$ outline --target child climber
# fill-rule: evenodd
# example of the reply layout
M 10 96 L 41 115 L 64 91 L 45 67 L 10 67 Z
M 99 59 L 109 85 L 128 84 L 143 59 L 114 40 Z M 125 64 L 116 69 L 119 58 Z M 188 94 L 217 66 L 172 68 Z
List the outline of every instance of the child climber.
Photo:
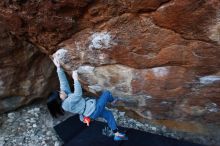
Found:
M 82 96 L 82 90 L 80 82 L 78 80 L 78 75 L 77 70 L 76 70 L 72 72 L 72 77 L 74 81 L 74 92 L 72 93 L 65 74 L 63 69 L 61 68 L 59 60 L 56 58 L 54 58 L 53 61 L 55 65 L 57 68 L 57 72 L 60 84 L 60 97 L 62 101 L 62 108 L 66 111 L 68 111 L 72 113 L 76 113 L 80 115 L 80 120 L 87 124 L 88 127 L 91 119 L 95 120 L 96 118 L 101 117 L 105 119 L 107 121 L 108 125 L 112 130 L 114 134 L 114 140 L 116 141 L 125 140 L 129 139 L 125 136 L 125 134 L 119 132 L 117 126 L 116 127 L 116 122 L 113 115 L 111 111 L 107 110 L 105 107 L 108 101 L 109 102 L 114 102 L 118 99 L 116 97 L 115 99 L 109 91 L 103 91 L 101 96 L 100 96 L 98 100 L 86 98 L 85 100 Z

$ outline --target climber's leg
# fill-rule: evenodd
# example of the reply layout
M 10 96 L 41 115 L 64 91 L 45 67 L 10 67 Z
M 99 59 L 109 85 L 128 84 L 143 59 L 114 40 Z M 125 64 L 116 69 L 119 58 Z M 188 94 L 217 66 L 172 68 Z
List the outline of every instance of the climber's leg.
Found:
M 111 128 L 114 133 L 114 139 L 115 141 L 128 140 L 128 137 L 123 133 L 119 132 L 117 127 L 115 119 L 111 111 L 104 109 L 102 113 L 101 112 L 100 117 L 104 118 L 107 122 L 109 127 Z
M 109 127 L 114 131 L 115 130 L 117 130 L 116 122 L 113 115 L 111 111 L 104 109 L 102 113 L 101 112 L 100 117 L 104 118 L 107 122 Z
M 95 119 L 100 116 L 100 115 L 103 111 L 107 103 L 108 102 L 112 102 L 114 99 L 112 95 L 109 91 L 103 91 L 101 96 L 99 98 L 96 103 L 96 110 L 91 114 L 90 118 Z

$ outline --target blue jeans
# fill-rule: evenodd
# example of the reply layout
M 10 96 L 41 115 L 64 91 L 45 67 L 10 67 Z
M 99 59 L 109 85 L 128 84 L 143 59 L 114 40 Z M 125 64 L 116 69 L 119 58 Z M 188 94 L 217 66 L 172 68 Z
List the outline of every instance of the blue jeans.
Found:
M 108 102 L 112 102 L 114 99 L 112 95 L 109 91 L 103 91 L 101 96 L 99 98 L 96 103 L 96 108 L 95 110 L 90 116 L 91 119 L 95 119 L 99 117 L 100 117 L 104 118 L 107 122 L 109 127 L 113 130 L 116 130 L 117 129 L 116 122 L 112 113 L 112 112 L 106 109 L 105 108 L 105 107 L 107 103 Z

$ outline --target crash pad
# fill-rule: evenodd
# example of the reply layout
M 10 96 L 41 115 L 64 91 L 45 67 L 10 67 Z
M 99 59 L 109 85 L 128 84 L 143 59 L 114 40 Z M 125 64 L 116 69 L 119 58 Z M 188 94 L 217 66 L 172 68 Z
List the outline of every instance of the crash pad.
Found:
M 129 128 L 119 127 L 120 131 L 125 132 L 129 139 L 127 141 L 123 141 L 117 142 L 113 140 L 113 136 L 108 135 L 104 132 L 103 134 L 103 130 L 107 129 L 107 124 L 103 122 L 95 121 L 93 121 L 89 127 L 88 127 L 78 119 L 80 118 L 76 115 L 75 115 L 60 123 L 54 127 L 55 130 L 59 136 L 63 141 L 65 146 L 201 146 L 203 145 L 192 143 L 187 141 L 179 140 L 158 135 L 134 129 Z

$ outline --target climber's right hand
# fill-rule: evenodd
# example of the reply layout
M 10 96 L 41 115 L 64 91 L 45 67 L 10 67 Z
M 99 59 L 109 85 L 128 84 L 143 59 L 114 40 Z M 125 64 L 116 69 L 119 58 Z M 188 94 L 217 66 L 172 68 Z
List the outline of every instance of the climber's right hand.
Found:
M 72 77 L 74 80 L 78 80 L 78 75 L 77 70 L 73 70 L 75 71 L 72 71 Z

